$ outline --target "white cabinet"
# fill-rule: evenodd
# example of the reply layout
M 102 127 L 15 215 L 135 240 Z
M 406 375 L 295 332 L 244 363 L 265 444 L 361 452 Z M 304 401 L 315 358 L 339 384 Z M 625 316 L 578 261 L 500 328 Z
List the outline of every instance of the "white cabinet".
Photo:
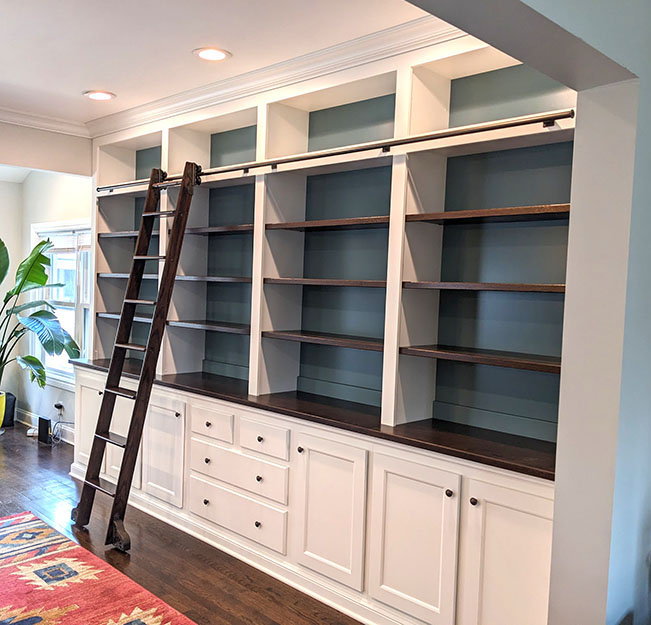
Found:
M 185 403 L 153 395 L 146 419 L 143 437 L 142 458 L 142 491 L 179 508 L 183 506 L 184 458 Z
M 553 500 L 537 495 L 477 480 L 468 480 L 463 501 L 458 625 L 547 625 L 551 553 Z
M 117 397 L 113 414 L 110 432 L 125 437 L 127 436 L 132 414 L 134 403 L 133 401 L 122 397 Z M 107 444 L 105 455 L 105 472 L 103 476 L 110 481 L 116 483 L 118 479 L 124 450 L 121 448 L 111 444 Z M 141 489 L 141 455 L 139 454 L 134 471 L 132 487 L 136 489 Z
M 372 597 L 428 623 L 444 625 L 454 625 L 458 539 L 460 489 L 461 477 L 456 473 L 376 453 L 373 457 L 372 485 L 370 515 L 369 591 Z
M 357 447 L 300 433 L 294 438 L 296 463 L 291 467 L 297 486 L 294 503 L 296 522 L 292 529 L 296 559 L 298 563 L 357 590 L 362 590 L 364 561 L 367 460 L 367 450 Z
M 97 380 L 80 376 L 76 391 L 76 412 L 77 416 L 75 427 L 75 461 L 83 466 L 87 466 L 100 409 L 104 385 L 101 380 Z

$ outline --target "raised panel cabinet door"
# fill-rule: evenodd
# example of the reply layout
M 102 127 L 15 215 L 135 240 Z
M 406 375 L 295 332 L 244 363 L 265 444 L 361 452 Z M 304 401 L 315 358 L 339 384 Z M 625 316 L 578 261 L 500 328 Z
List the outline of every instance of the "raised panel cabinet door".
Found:
M 89 385 L 85 382 L 81 382 L 77 387 L 77 391 L 79 406 L 76 429 L 75 452 L 76 462 L 87 466 L 102 399 L 103 388 Z
M 117 397 L 111 425 L 110 432 L 127 437 L 132 414 L 134 402 L 128 399 L 121 397 Z M 124 450 L 114 445 L 106 444 L 105 460 L 106 464 L 104 477 L 110 481 L 116 483 L 118 479 Z M 141 489 L 141 454 L 139 454 L 134 472 L 132 484 L 132 488 Z
M 184 406 L 166 406 L 151 402 L 146 420 L 143 439 L 142 456 L 142 491 L 177 507 L 183 507 L 184 463 L 184 451 L 185 411 Z
M 553 501 L 537 495 L 476 480 L 470 480 L 464 494 L 460 574 L 459 625 L 547 625 L 551 557 Z
M 367 450 L 307 435 L 298 434 L 295 441 L 296 459 L 295 477 L 298 487 L 294 503 L 297 517 L 296 530 L 292 535 L 295 542 L 295 552 L 298 563 L 356 590 L 362 590 L 363 582 L 367 469 Z
M 373 459 L 370 518 L 369 590 L 372 597 L 425 622 L 440 625 L 454 625 L 456 597 L 460 489 L 461 478 L 459 474 L 375 453 Z

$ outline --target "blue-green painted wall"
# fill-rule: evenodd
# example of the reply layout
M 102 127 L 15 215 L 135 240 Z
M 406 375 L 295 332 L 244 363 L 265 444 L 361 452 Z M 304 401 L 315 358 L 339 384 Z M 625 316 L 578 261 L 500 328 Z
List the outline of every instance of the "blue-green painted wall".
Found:
M 438 361 L 434 417 L 555 441 L 558 405 L 559 376 L 550 374 Z M 460 225 L 444 229 L 441 279 L 448 281 L 519 282 L 565 282 L 568 220 Z M 561 294 L 476 292 L 442 292 L 439 307 L 439 344 L 559 356 L 561 351 L 564 298 Z M 446 187 L 446 210 L 455 210 L 569 202 L 571 173 L 572 143 L 545 146 L 452 158 L 448 160 Z
M 450 108 L 450 123 L 451 127 L 572 107 L 575 103 L 575 95 L 570 89 L 525 64 L 457 79 L 451 81 Z
M 342 348 L 303 344 L 301 348 L 300 371 L 297 388 L 303 391 L 375 405 L 381 404 L 382 354 Z M 304 277 L 351 279 L 386 279 L 388 230 L 384 229 L 306 232 L 303 273 Z M 384 326 L 385 288 L 316 287 L 306 286 L 303 290 L 302 330 L 378 338 L 383 338 Z M 377 168 L 309 177 L 306 189 L 306 220 L 355 216 L 386 215 L 389 211 L 391 184 L 391 167 Z
M 224 132 L 212 134 L 210 141 L 210 167 L 216 167 L 248 162 L 255 161 L 256 157 L 256 137 L 257 127 L 254 125 L 246 127 Z
M 153 168 L 161 168 L 161 147 L 158 146 L 153 147 L 136 151 L 136 166 L 135 179 L 149 179 Z
M 313 151 L 393 137 L 394 127 L 395 105 L 395 95 L 391 94 L 344 105 L 310 112 L 309 116 L 308 151 Z

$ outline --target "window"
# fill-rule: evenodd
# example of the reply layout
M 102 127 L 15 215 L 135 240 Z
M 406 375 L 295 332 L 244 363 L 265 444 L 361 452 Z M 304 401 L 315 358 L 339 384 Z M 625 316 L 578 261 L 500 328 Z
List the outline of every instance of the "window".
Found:
M 62 283 L 63 286 L 46 290 L 43 295 L 55 308 L 54 312 L 63 326 L 75 340 L 81 349 L 81 357 L 87 357 L 90 344 L 91 322 L 91 262 L 90 253 L 91 232 L 88 223 L 78 224 L 63 223 L 34 225 L 32 229 L 34 242 L 48 238 L 55 244 L 47 253 L 51 262 L 49 274 L 49 283 Z M 32 353 L 41 359 L 47 370 L 48 382 L 70 382 L 73 377 L 73 369 L 65 352 L 58 356 L 50 356 L 42 348 L 36 337 L 32 336 Z

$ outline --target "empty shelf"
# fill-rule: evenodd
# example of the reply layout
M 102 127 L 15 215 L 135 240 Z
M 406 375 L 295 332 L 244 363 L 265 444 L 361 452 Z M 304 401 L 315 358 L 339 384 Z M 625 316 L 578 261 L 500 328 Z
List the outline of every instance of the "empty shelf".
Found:
M 265 284 L 289 284 L 315 286 L 334 286 L 357 287 L 386 288 L 386 280 L 361 280 L 339 279 L 307 278 L 264 278 Z
M 263 331 L 261 336 L 270 338 L 291 341 L 335 346 L 356 349 L 372 351 L 383 351 L 383 340 L 374 338 L 315 332 L 298 330 L 296 331 Z
M 553 205 L 542 205 L 486 209 L 451 211 L 417 214 L 410 214 L 406 216 L 406 222 L 426 222 L 440 224 L 467 223 L 500 222 L 509 222 L 541 220 L 568 219 L 570 208 L 570 204 L 555 204 Z
M 300 231 L 319 230 L 329 230 L 388 227 L 389 221 L 389 215 L 383 216 L 357 217 L 349 218 L 331 219 L 281 223 L 274 223 L 265 225 L 267 230 L 296 230 Z
M 403 281 L 403 287 L 409 289 L 453 290 L 484 291 L 536 292 L 553 293 L 565 293 L 565 284 L 523 283 L 494 283 L 472 282 L 447 282 L 425 281 Z
M 220 332 L 225 333 L 249 335 L 250 333 L 250 325 L 237 323 L 202 320 L 170 320 L 167 322 L 169 326 L 186 328 Z

